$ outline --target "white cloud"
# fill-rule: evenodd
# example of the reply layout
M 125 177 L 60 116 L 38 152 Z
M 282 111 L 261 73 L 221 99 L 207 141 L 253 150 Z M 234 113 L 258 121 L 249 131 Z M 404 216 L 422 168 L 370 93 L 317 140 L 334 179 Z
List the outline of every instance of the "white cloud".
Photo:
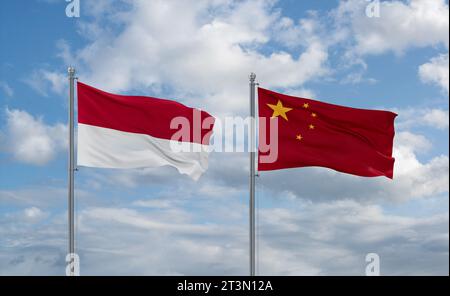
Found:
M 319 16 L 316 12 L 310 11 L 308 14 L 307 18 L 301 19 L 296 23 L 291 18 L 285 17 L 280 17 L 274 25 L 274 39 L 280 43 L 280 44 L 292 49 L 300 48 L 317 41 L 321 38 L 324 33 L 325 30 L 321 24 Z M 331 36 L 331 37 L 321 41 L 325 44 L 330 45 L 337 41 L 335 36 Z
M 296 89 L 286 89 L 285 92 L 286 93 L 292 96 L 295 96 L 303 98 L 308 98 L 313 99 L 317 97 L 317 95 L 313 90 L 305 88 L 298 88 Z
M 449 112 L 438 109 L 434 109 L 429 112 L 429 113 L 425 114 L 424 118 L 423 118 L 426 123 L 430 126 L 434 126 L 440 129 L 448 129 L 449 125 Z
M 401 150 L 405 149 L 409 150 L 413 152 L 417 152 L 421 153 L 425 152 L 431 148 L 432 146 L 431 142 L 424 136 L 422 135 L 415 134 L 408 131 L 404 131 L 402 132 L 398 132 L 395 137 L 395 141 L 396 143 L 395 148 L 397 148 L 397 150 Z
M 29 207 L 19 211 L 15 212 L 5 212 L 7 213 L 3 216 L 7 222 L 16 221 L 21 221 L 18 223 L 28 223 L 33 224 L 41 222 L 45 220 L 49 215 L 49 213 L 40 209 L 40 208 L 36 207 L 32 206 L 34 207 Z
M 216 227 L 201 225 L 186 225 L 183 216 L 171 215 L 170 220 L 160 221 L 157 219 L 153 219 L 134 210 L 126 208 L 91 208 L 83 213 L 81 219 L 86 219 L 95 218 L 95 219 L 113 223 L 117 223 L 127 225 L 138 228 L 149 230 L 166 231 L 170 231 L 174 233 L 195 233 L 200 235 L 213 234 L 211 233 L 219 234 L 219 229 Z
M 75 59 L 83 66 L 80 72 L 80 79 L 109 91 L 123 92 L 133 89 L 150 89 L 156 92 L 162 88 L 174 90 L 172 95 L 186 99 L 195 106 L 200 106 L 216 113 L 240 112 L 247 109 L 246 98 L 249 72 L 256 72 L 259 81 L 267 87 L 279 87 L 298 88 L 306 82 L 327 74 L 326 62 L 328 58 L 327 47 L 320 38 L 314 36 L 314 27 L 309 29 L 309 38 L 304 44 L 304 50 L 295 56 L 280 50 L 263 51 L 262 47 L 267 43 L 274 40 L 273 27 L 280 19 L 278 11 L 274 9 L 272 0 L 258 0 L 236 1 L 229 0 L 213 1 L 140 1 L 132 2 L 128 13 L 122 13 L 121 18 L 102 20 L 109 24 L 120 22 L 125 26 L 119 35 L 111 36 L 106 25 L 102 37 L 94 40 L 87 46 L 77 51 Z M 68 56 L 66 48 L 61 55 Z
M 448 129 L 449 125 L 449 112 L 450 111 L 436 108 L 432 109 L 428 108 L 419 108 L 409 108 L 394 110 L 399 114 L 398 118 L 396 122 L 396 126 L 397 130 L 409 130 L 415 127 L 425 126 L 442 130 Z
M 30 208 L 35 207 L 48 207 L 52 205 L 56 207 L 59 206 L 63 206 L 59 200 L 60 196 L 67 194 L 67 190 L 63 188 L 56 188 L 48 187 L 44 188 L 40 186 L 28 189 L 23 188 L 14 190 L 0 190 L 0 201 L 2 205 L 15 206 L 25 206 Z
M 442 90 L 448 94 L 449 92 L 449 57 L 448 53 L 432 58 L 429 63 L 424 64 L 419 67 L 419 75 L 422 81 L 426 83 L 434 84 L 442 88 Z
M 43 214 L 43 213 L 40 209 L 35 207 L 30 207 L 32 208 L 26 208 L 24 211 L 25 216 L 28 218 L 37 218 L 42 216 Z
M 448 6 L 444 0 L 381 1 L 381 18 L 368 18 L 365 13 L 367 1 L 361 0 L 341 1 L 337 9 L 333 10 L 333 22 L 324 22 L 317 12 L 311 12 L 304 18 L 295 21 L 282 15 L 272 0 L 258 0 L 236 1 L 231 0 L 209 1 L 130 1 L 85 1 L 88 13 L 93 18 L 79 23 L 79 32 L 89 40 L 88 45 L 72 53 L 67 43 L 62 40 L 58 44 L 64 63 L 78 64 L 82 79 L 110 91 L 148 90 L 157 93 L 162 89 L 195 105 L 204 107 L 217 113 L 240 112 L 244 99 L 248 72 L 257 72 L 259 81 L 267 87 L 280 88 L 299 88 L 306 82 L 328 74 L 328 48 L 337 44 L 349 45 L 351 50 L 342 56 L 357 65 L 360 54 L 379 54 L 391 51 L 401 53 L 412 47 L 448 46 Z M 343 83 L 375 83 L 374 78 L 365 78 L 363 69 L 345 77 Z M 294 50 L 294 54 L 264 46 L 270 42 Z M 117 26 L 122 28 L 119 34 L 113 35 L 111 29 Z M 226 106 L 219 103 L 226 100 Z
M 32 72 L 30 76 L 25 79 L 25 83 L 27 84 L 34 90 L 41 95 L 46 97 L 49 96 L 50 92 L 60 95 L 66 91 L 68 84 L 67 76 L 62 73 L 43 69 L 39 69 Z M 65 55 L 64 49 L 60 49 L 63 51 L 60 55 Z
M 13 90 L 8 83 L 4 81 L 0 81 L 0 90 L 4 92 L 6 96 L 11 97 L 14 95 L 14 91 Z
M 16 160 L 22 162 L 37 165 L 45 165 L 55 157 L 58 151 L 66 149 L 67 145 L 67 128 L 64 124 L 46 125 L 41 118 L 36 118 L 25 111 L 17 110 L 12 110 L 6 109 L 6 124 L 0 150 L 8 152 L 13 155 Z
M 363 0 L 349 0 L 347 1 L 341 1 L 339 6 L 335 13 L 335 17 L 338 23 L 342 25 L 341 30 L 346 31 L 355 38 L 355 50 L 362 54 L 379 54 L 391 51 L 400 54 L 412 47 L 445 46 L 448 50 L 449 40 L 449 10 L 448 5 L 445 0 L 434 0 L 380 1 L 380 18 L 371 18 L 367 17 L 365 12 L 368 2 Z
M 356 71 L 347 75 L 341 82 L 343 84 L 358 84 L 363 83 L 372 84 L 376 84 L 377 82 L 377 80 L 373 78 L 368 78 L 364 77 L 365 71 L 365 69 L 361 69 L 363 70 Z
M 47 213 L 36 207 L 32 207 L 24 209 L 23 213 L 24 219 L 30 222 L 34 223 L 42 220 L 48 217 L 48 213 Z
M 291 201 L 291 209 L 281 208 L 264 209 L 260 211 L 261 261 L 260 269 L 271 275 L 281 274 L 296 275 L 315 275 L 346 274 L 363 275 L 365 266 L 363 262 L 366 254 L 372 252 L 376 252 L 381 256 L 382 266 L 382 275 L 393 275 L 431 274 L 436 272 L 435 268 L 444 274 L 449 265 L 438 261 L 440 256 L 444 261 L 448 256 L 448 215 L 437 215 L 427 218 L 414 218 L 398 216 L 385 213 L 381 207 L 370 205 L 362 205 L 353 201 L 344 200 L 317 204 L 305 203 L 296 204 Z M 421 268 L 412 267 L 419 261 L 411 262 L 409 258 L 415 258 L 414 251 L 421 253 L 427 259 L 420 262 L 424 264 Z M 403 267 L 397 264 L 404 260 L 410 261 Z M 429 244 L 436 244 L 435 254 Z
M 61 58 L 65 65 L 73 65 L 75 61 L 75 57 L 74 57 L 72 52 L 71 51 L 70 46 L 65 40 L 61 39 L 56 42 L 56 46 L 59 52 L 57 57 Z M 61 78 L 53 79 L 58 86 L 57 89 L 60 87 L 59 85 L 62 80 L 62 76 Z
M 273 207 L 260 209 L 258 218 L 258 273 L 264 275 L 364 275 L 365 255 L 370 252 L 377 252 L 382 257 L 382 275 L 439 275 L 448 273 L 448 215 L 439 213 L 426 217 L 409 217 L 387 213 L 380 207 L 346 200 L 321 203 L 312 203 L 299 200 L 284 200 L 279 196 L 275 199 L 270 198 Z M 173 213 L 174 207 L 149 211 L 145 208 L 139 211 L 124 207 L 89 207 L 79 210 L 77 227 L 77 252 L 82 260 L 82 275 L 248 275 L 248 260 L 247 205 L 236 201 L 240 198 L 230 197 L 214 203 L 214 213 L 200 210 L 192 216 L 192 205 Z M 66 245 L 65 215 L 57 215 L 44 224 L 35 224 L 0 216 L 3 226 L 0 230 L 0 259 L 0 274 L 63 274 L 65 267 L 64 256 Z M 34 269 L 29 267 L 34 260 Z M 410 260 L 420 256 L 421 260 Z
M 137 200 L 132 203 L 133 206 L 149 208 L 153 208 L 160 209 L 169 208 L 174 205 L 172 204 L 174 203 L 169 200 L 161 199 L 150 199 L 146 200 Z

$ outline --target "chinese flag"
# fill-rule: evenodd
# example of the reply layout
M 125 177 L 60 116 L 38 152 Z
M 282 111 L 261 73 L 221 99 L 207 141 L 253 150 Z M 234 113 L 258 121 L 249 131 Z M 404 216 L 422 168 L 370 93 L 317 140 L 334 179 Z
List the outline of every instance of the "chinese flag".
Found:
M 266 89 L 258 88 L 260 118 L 258 167 L 260 171 L 266 171 L 290 168 L 316 166 L 329 168 L 345 173 L 367 177 L 385 176 L 392 179 L 393 175 L 394 158 L 392 156 L 394 133 L 394 121 L 397 114 L 387 111 L 357 109 L 320 102 L 312 100 L 284 95 Z M 278 139 L 277 158 L 267 162 L 268 154 L 273 152 L 260 148 L 267 145 L 272 133 L 278 132 L 278 138 L 272 134 L 272 139 Z M 270 130 L 269 121 L 278 118 L 278 130 Z M 261 120 L 265 120 L 267 128 L 261 128 Z

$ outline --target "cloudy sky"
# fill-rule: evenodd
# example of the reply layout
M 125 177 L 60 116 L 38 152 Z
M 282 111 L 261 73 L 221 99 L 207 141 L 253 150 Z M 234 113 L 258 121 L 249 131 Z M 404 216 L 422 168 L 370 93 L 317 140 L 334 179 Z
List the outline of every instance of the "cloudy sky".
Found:
M 399 0 L 381 1 L 379 18 L 366 16 L 367 0 L 81 0 L 81 18 L 68 18 L 65 13 L 66 2 L 62 0 L 5 0 L 0 7 L 0 275 L 64 275 L 67 244 L 67 209 L 66 176 L 67 154 L 67 65 L 75 65 L 81 81 L 111 92 L 154 96 L 174 99 L 194 107 L 201 107 L 218 117 L 230 115 L 248 115 L 248 74 L 254 70 L 262 87 L 286 93 L 354 107 L 387 109 L 397 112 L 395 147 L 395 179 L 355 177 L 317 167 L 263 173 L 257 180 L 258 230 L 257 272 L 263 275 L 364 275 L 366 253 L 378 253 L 381 259 L 381 273 L 385 275 L 449 275 L 449 9 L 447 0 Z M 76 247 L 81 259 L 81 274 L 89 275 L 248 275 L 248 157 L 237 153 L 211 153 L 208 172 L 197 183 L 169 168 L 134 170 L 104 170 L 81 168 L 76 175 Z

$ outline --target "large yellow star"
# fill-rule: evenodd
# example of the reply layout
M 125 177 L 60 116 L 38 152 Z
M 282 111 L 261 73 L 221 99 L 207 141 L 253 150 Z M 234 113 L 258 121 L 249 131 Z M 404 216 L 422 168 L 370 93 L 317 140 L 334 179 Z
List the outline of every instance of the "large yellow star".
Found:
M 277 105 L 267 104 L 270 108 L 274 111 L 272 117 L 273 118 L 280 116 L 286 120 L 287 122 L 288 120 L 286 113 L 294 109 L 292 108 L 288 108 L 283 106 L 281 101 L 279 99 Z

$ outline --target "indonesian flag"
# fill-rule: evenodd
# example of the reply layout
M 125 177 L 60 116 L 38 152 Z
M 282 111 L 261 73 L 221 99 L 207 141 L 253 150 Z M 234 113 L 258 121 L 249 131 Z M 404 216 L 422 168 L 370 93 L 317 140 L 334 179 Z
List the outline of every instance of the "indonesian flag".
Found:
M 367 177 L 385 176 L 393 179 L 393 169 L 395 160 L 392 156 L 394 133 L 394 121 L 397 114 L 387 111 L 358 109 L 330 104 L 303 98 L 294 97 L 259 88 L 259 112 L 260 120 L 270 121 L 278 118 L 278 129 L 262 128 L 260 122 L 259 145 L 259 159 L 258 170 L 263 171 L 300 167 L 316 166 L 329 168 L 345 173 Z M 277 156 L 270 161 L 268 155 L 274 151 L 266 151 L 267 139 L 278 139 Z M 278 133 L 276 137 L 272 133 Z
M 185 106 L 174 101 L 147 97 L 116 95 L 105 92 L 82 83 L 78 82 L 77 86 L 78 94 L 78 150 L 77 161 L 78 165 L 90 167 L 127 169 L 132 168 L 157 167 L 169 165 L 175 167 L 180 173 L 185 174 L 196 180 L 206 171 L 208 164 L 209 143 L 214 124 L 214 118 L 206 112 Z

